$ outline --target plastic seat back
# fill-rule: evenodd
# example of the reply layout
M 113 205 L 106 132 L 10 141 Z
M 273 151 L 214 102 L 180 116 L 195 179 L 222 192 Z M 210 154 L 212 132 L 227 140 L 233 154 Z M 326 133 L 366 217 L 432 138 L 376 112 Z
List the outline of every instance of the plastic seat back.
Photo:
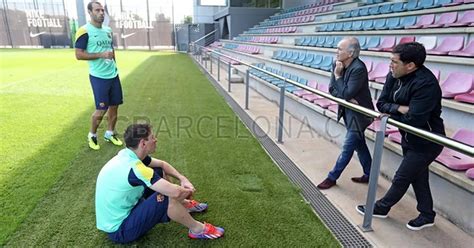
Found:
M 416 16 L 406 16 L 408 17 L 403 17 L 401 20 L 401 26 L 404 27 L 412 26 L 416 24 L 417 18 Z
M 422 36 L 417 39 L 417 43 L 418 42 L 424 45 L 425 49 L 428 50 L 432 49 L 436 47 L 437 39 L 437 37 L 435 36 Z
M 432 50 L 436 52 L 447 53 L 453 51 L 459 51 L 463 48 L 464 42 L 464 36 L 449 36 L 451 37 L 446 37 L 437 47 Z M 427 51 L 428 53 L 431 51 Z
M 352 24 L 352 30 L 355 31 L 359 31 L 363 29 L 362 22 L 363 21 L 353 21 Z
M 366 30 L 373 30 L 374 28 L 374 22 L 371 18 L 371 20 L 367 20 L 363 21 L 363 29 Z
M 453 72 L 448 75 L 448 76 L 445 81 L 441 84 L 442 94 L 443 98 L 452 98 L 457 95 L 470 92 L 473 88 L 473 83 L 474 77 L 472 74 L 461 72 Z
M 386 19 L 384 18 L 382 19 L 378 19 L 374 21 L 374 28 L 378 30 L 382 30 L 387 28 L 386 23 Z
M 387 63 L 382 62 L 375 65 L 375 66 L 371 73 L 369 73 L 368 78 L 369 76 L 369 80 L 374 80 L 378 78 L 385 78 L 389 72 L 389 64 Z
M 395 18 L 391 18 L 387 19 L 387 21 L 386 25 L 388 29 L 395 29 L 400 27 L 400 18 L 398 17 L 393 17 Z

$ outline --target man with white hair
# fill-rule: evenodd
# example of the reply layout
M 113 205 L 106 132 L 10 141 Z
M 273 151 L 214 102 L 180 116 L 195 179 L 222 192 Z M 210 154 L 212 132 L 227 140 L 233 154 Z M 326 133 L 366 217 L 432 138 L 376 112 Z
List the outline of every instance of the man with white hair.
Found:
M 369 109 L 374 109 L 368 83 L 368 73 L 365 64 L 359 59 L 360 47 L 359 41 L 354 37 L 346 37 L 338 43 L 336 59 L 331 77 L 329 88 L 330 93 L 334 96 Z M 369 126 L 372 121 L 369 117 L 339 105 L 337 121 L 343 118 L 347 131 L 341 154 L 339 156 L 332 170 L 324 181 L 317 186 L 320 189 L 328 189 L 335 185 L 337 180 L 351 159 L 354 151 L 356 151 L 363 169 L 363 175 L 360 177 L 355 177 L 351 178 L 353 182 L 360 183 L 368 183 L 372 159 L 365 140 L 364 131 Z

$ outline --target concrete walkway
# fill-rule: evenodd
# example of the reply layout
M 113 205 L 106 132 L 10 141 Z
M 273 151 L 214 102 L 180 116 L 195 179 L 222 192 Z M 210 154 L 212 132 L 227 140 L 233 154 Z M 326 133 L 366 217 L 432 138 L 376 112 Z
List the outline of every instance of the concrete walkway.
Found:
M 413 197 L 407 195 L 393 208 L 386 219 L 380 219 L 374 218 L 372 225 L 374 231 L 365 233 L 359 228 L 364 237 L 376 247 L 472 247 L 474 239 L 462 230 L 441 216 L 437 216 L 435 226 L 418 231 L 412 231 L 406 228 L 406 223 L 417 216 L 416 201 Z M 286 112 L 285 117 L 285 126 L 289 132 L 284 133 L 283 144 L 278 145 L 293 161 L 306 176 L 316 185 L 326 178 L 340 152 L 339 146 L 326 140 L 312 129 Z M 365 204 L 368 185 L 354 184 L 349 177 L 362 176 L 362 169 L 355 155 L 335 186 L 323 192 L 333 205 L 355 226 L 360 226 L 364 218 L 355 211 L 355 205 Z M 278 104 L 270 101 L 255 91 L 250 90 L 249 110 L 246 111 L 254 120 L 273 140 L 277 140 Z M 243 109 L 245 100 L 245 84 L 232 84 L 230 95 Z M 380 176 L 378 182 L 377 197 L 381 197 L 386 192 L 390 185 L 390 181 Z M 227 91 L 228 83 L 226 79 L 228 70 L 221 69 L 220 76 L 220 85 Z M 214 63 L 212 76 L 217 82 L 217 67 Z

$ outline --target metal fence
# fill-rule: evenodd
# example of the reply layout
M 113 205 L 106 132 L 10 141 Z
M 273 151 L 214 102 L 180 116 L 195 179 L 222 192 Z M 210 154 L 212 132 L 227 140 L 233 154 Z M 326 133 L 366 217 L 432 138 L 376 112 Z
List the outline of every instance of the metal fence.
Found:
M 399 128 L 415 135 L 457 151 L 472 157 L 474 157 L 474 147 L 465 144 L 444 136 L 439 135 L 408 125 L 390 118 L 387 116 L 373 110 L 368 109 L 333 96 L 327 93 L 312 88 L 276 74 L 270 72 L 230 56 L 196 44 L 191 44 L 193 53 L 192 54 L 196 56 L 201 56 L 201 62 L 203 56 L 210 58 L 210 67 L 212 72 L 212 57 L 207 54 L 215 54 L 217 58 L 218 72 L 221 61 L 221 57 L 227 59 L 228 67 L 228 91 L 231 92 L 231 72 L 232 66 L 231 61 L 236 61 L 248 67 L 246 74 L 245 84 L 246 88 L 245 101 L 245 109 L 249 109 L 249 93 L 250 69 L 256 70 L 280 79 L 285 82 L 280 88 L 279 114 L 278 131 L 278 142 L 283 142 L 283 132 L 284 128 L 283 124 L 285 104 L 285 88 L 291 85 L 293 85 L 333 101 L 340 105 L 358 112 L 373 118 L 381 118 L 380 130 L 376 132 L 371 171 L 369 181 L 369 185 L 366 202 L 366 212 L 362 226 L 363 231 L 372 231 L 371 222 L 372 224 L 372 216 L 378 179 L 380 171 L 380 167 L 383 151 L 383 147 L 385 135 L 385 131 L 387 123 L 391 124 Z

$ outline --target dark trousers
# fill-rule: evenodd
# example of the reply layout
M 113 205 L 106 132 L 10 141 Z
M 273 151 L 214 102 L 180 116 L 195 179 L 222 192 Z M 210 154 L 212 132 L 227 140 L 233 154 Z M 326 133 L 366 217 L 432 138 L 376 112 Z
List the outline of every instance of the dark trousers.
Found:
M 436 214 L 433 210 L 433 201 L 429 184 L 429 166 L 440 153 L 443 147 L 436 146 L 428 152 L 419 152 L 407 148 L 403 148 L 403 159 L 392 181 L 392 184 L 385 196 L 376 202 L 375 207 L 381 211 L 386 212 L 402 198 L 411 184 L 415 193 L 417 204 L 417 209 L 420 213 L 420 215 L 430 220 L 434 220 Z
M 335 164 L 333 169 L 329 172 L 328 177 L 330 180 L 335 181 L 338 179 L 352 158 L 354 151 L 356 151 L 360 162 L 362 166 L 364 175 L 369 176 L 371 167 L 372 160 L 371 155 L 367 146 L 365 139 L 364 133 L 357 131 L 352 131 L 348 130 L 346 134 L 344 144 L 342 148 L 342 151 L 337 160 Z

